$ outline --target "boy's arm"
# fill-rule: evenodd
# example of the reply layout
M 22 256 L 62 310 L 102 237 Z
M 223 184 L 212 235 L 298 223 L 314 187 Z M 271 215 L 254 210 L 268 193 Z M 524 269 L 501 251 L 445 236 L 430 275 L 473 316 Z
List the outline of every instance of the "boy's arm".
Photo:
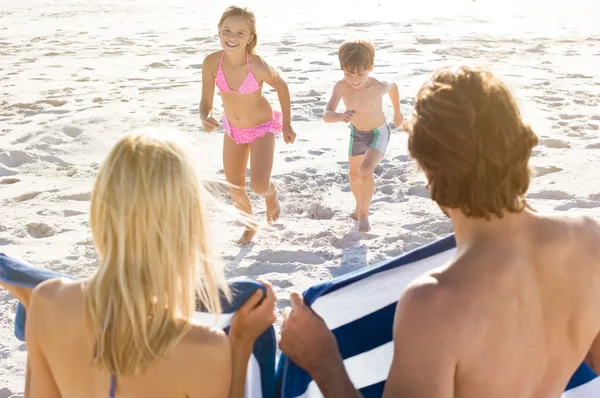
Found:
M 330 123 L 336 122 L 340 122 L 342 117 L 343 113 L 336 112 L 336 110 L 342 97 L 342 91 L 341 86 L 342 82 L 338 82 L 334 87 L 330 100 L 327 104 L 326 109 L 323 115 L 323 121 Z
M 396 83 L 385 83 L 384 90 L 384 94 L 389 94 L 390 99 L 392 103 L 394 111 L 394 122 L 397 128 L 401 127 L 404 120 L 400 107 L 399 89 Z

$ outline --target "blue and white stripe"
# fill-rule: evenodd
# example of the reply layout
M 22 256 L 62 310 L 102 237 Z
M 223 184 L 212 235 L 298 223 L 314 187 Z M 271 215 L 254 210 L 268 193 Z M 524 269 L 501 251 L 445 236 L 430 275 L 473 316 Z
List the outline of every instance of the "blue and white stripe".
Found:
M 322 317 L 335 336 L 347 371 L 352 382 L 365 398 L 381 397 L 392 361 L 393 353 L 392 333 L 394 314 L 400 291 L 418 276 L 427 271 L 442 265 L 454 256 L 456 248 L 454 235 L 447 237 L 375 266 L 360 270 L 310 288 L 304 294 L 304 299 Z M 282 355 L 278 367 L 278 392 L 282 398 L 319 398 L 323 396 L 311 376 Z M 561 398 L 592 398 L 600 397 L 600 379 L 584 362 L 575 373 Z

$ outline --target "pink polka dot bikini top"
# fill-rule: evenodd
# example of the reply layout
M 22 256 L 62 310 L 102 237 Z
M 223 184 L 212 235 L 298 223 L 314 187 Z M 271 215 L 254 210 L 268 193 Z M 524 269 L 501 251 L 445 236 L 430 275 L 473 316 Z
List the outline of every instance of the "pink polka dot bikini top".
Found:
M 236 92 L 240 94 L 249 94 L 259 89 L 260 89 L 260 85 L 252 73 L 250 66 L 249 54 L 247 52 L 247 60 L 248 72 L 246 77 L 237 90 L 231 90 L 227 82 L 222 69 L 222 65 L 224 56 L 224 52 L 223 51 L 219 67 L 218 68 L 215 80 L 216 85 L 220 91 L 225 92 Z

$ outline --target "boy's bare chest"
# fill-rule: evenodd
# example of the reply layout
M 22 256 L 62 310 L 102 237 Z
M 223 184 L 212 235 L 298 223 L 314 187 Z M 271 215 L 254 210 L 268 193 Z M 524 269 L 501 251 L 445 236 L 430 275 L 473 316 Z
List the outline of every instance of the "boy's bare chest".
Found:
M 376 109 L 381 107 L 381 96 L 372 90 L 372 91 L 359 92 L 347 94 L 343 96 L 343 101 L 347 109 L 351 110 L 360 111 L 368 111 Z

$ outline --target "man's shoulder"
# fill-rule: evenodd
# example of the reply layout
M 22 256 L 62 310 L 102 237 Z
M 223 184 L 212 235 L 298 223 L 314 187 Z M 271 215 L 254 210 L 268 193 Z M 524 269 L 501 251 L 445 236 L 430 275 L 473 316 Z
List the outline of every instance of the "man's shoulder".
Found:
M 422 275 L 411 282 L 404 291 L 398 303 L 398 310 L 402 311 L 408 318 L 419 318 L 424 322 L 430 325 L 441 323 L 445 323 L 450 319 L 455 320 L 460 314 L 460 303 L 457 299 L 461 293 L 444 275 L 446 271 L 442 267 Z
M 459 288 L 452 283 L 447 281 L 443 269 L 422 275 L 409 284 L 403 293 L 397 305 L 394 333 L 396 338 L 401 338 L 414 341 L 421 340 L 432 344 L 439 348 L 443 347 L 447 353 L 454 352 L 468 339 L 469 328 L 465 328 L 469 315 L 465 308 Z
M 590 216 L 584 215 L 564 215 L 540 214 L 537 218 L 538 222 L 538 226 L 537 230 L 544 231 L 549 235 L 553 235 L 553 240 L 557 240 L 570 247 L 574 247 L 577 251 L 584 250 L 591 250 L 600 253 L 600 223 Z

